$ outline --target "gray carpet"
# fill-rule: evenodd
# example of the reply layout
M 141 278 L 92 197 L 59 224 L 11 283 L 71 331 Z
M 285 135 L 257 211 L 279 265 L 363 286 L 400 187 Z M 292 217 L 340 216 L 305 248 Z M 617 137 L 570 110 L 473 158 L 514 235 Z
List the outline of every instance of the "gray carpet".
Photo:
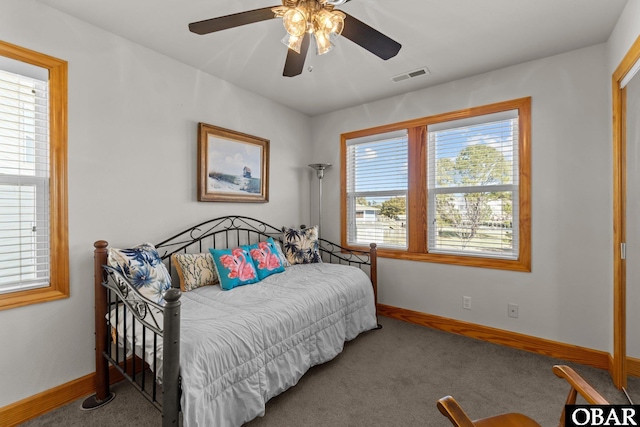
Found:
M 365 333 L 345 345 L 344 351 L 334 360 L 311 369 L 297 385 L 268 402 L 265 415 L 248 423 L 245 427 L 354 426 L 450 426 L 436 408 L 437 399 L 448 394 L 454 396 L 472 419 L 505 412 L 521 412 L 535 419 L 543 426 L 557 426 L 569 386 L 551 372 L 553 364 L 569 364 L 612 403 L 628 404 L 624 393 L 616 390 L 606 371 L 442 332 L 392 319 L 380 317 L 383 329 Z M 91 411 L 80 411 L 81 400 L 23 424 L 23 426 L 144 426 L 161 424 L 161 415 L 127 383 L 114 385 L 115 400 L 103 408 Z M 640 379 L 630 379 L 629 390 L 637 391 L 640 402 Z

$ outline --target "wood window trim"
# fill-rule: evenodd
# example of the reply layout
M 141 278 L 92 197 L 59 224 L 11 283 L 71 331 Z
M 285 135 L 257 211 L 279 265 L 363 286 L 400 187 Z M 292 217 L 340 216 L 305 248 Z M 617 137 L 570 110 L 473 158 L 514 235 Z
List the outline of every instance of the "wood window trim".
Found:
M 48 287 L 14 292 L 0 295 L 0 310 L 22 306 L 69 297 L 69 257 L 68 234 L 67 161 L 67 139 L 68 135 L 67 120 L 68 90 L 68 65 L 66 61 L 8 43 L 0 41 L 0 56 L 6 57 L 47 69 L 49 73 L 50 119 L 50 176 L 49 180 L 50 202 L 50 283 Z
M 341 134 L 341 244 L 344 248 L 367 250 L 367 246 L 352 245 L 347 242 L 347 173 L 345 160 L 348 140 L 361 137 L 400 130 L 407 129 L 409 137 L 409 187 L 407 204 L 409 212 L 408 235 L 408 250 L 378 247 L 377 252 L 379 257 L 456 265 L 526 272 L 531 272 L 531 97 L 517 99 L 396 123 Z M 428 125 L 441 122 L 461 119 L 515 109 L 519 110 L 519 237 L 520 241 L 518 259 L 514 260 L 499 259 L 476 256 L 466 256 L 428 253 L 426 226 L 427 222 L 426 155 L 427 146 L 426 131 Z

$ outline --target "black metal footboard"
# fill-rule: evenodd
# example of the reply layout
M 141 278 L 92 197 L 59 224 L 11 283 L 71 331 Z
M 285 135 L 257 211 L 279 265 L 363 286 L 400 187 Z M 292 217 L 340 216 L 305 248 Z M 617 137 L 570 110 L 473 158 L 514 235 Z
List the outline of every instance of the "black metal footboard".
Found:
M 104 356 L 121 375 L 135 385 L 150 402 L 160 409 L 161 396 L 162 392 L 157 381 L 153 381 L 154 374 L 162 381 L 162 360 L 159 353 L 163 347 L 163 340 L 165 307 L 147 300 L 139 294 L 117 270 L 108 267 L 104 267 L 107 274 L 103 286 L 107 288 L 107 301 L 108 313 L 106 319 L 111 330 L 111 343 L 106 349 Z
M 162 427 L 178 425 L 180 406 L 180 385 L 179 362 L 180 340 L 180 289 L 172 288 L 164 293 L 164 304 L 157 304 L 142 296 L 128 280 L 115 269 L 107 266 L 107 241 L 97 241 L 94 245 L 96 308 L 96 394 L 85 400 L 83 409 L 94 409 L 107 403 L 114 397 L 109 388 L 110 384 L 124 378 L 137 388 L 143 396 L 162 412 Z
M 374 299 L 376 307 L 376 317 L 377 315 L 377 247 L 376 243 L 370 243 L 370 251 L 361 251 L 348 249 L 327 240 L 319 238 L 319 248 L 323 261 L 325 262 L 355 266 L 367 272 L 371 280 L 374 293 Z M 378 328 L 382 327 L 378 323 Z
M 176 282 L 164 295 L 165 304 L 157 304 L 145 298 L 117 270 L 107 266 L 107 241 L 95 241 L 94 261 L 95 317 L 96 339 L 96 394 L 83 402 L 84 409 L 97 408 L 109 402 L 113 396 L 109 388 L 110 383 L 118 381 L 123 377 L 129 381 L 157 408 L 162 411 L 164 427 L 178 425 L 180 410 L 180 301 L 181 293 Z M 201 223 L 171 237 L 155 245 L 171 275 L 175 276 L 170 260 L 171 255 L 177 253 L 196 253 L 207 252 L 209 248 L 227 248 L 264 241 L 271 237 L 282 243 L 282 230 L 261 221 L 241 216 L 225 216 Z M 344 248 L 324 239 L 319 239 L 319 249 L 324 262 L 352 265 L 366 271 L 372 281 L 375 301 L 377 306 L 377 267 L 376 244 L 371 244 L 369 251 L 355 251 Z

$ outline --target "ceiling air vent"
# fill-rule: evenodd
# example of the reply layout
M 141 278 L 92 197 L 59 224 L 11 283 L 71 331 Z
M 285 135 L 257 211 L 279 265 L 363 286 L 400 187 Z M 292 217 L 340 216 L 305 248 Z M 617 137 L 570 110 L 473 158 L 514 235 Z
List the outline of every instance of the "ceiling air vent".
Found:
M 393 77 L 392 76 L 392 81 L 397 82 L 426 75 L 429 75 L 430 73 L 429 69 L 426 67 L 425 67 L 405 73 L 397 75 Z

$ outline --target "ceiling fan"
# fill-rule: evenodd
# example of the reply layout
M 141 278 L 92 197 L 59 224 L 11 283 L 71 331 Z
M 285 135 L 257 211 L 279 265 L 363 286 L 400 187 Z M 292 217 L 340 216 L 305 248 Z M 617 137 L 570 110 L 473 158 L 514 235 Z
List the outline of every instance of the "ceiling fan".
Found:
M 202 35 L 244 25 L 281 17 L 287 33 L 282 42 L 289 47 L 282 76 L 292 77 L 302 73 L 305 60 L 312 36 L 315 40 L 318 55 L 326 53 L 333 47 L 331 40 L 341 35 L 382 59 L 387 60 L 395 56 L 401 48 L 400 44 L 359 20 L 344 12 L 334 9 L 351 0 L 282 0 L 282 6 L 267 7 L 233 14 L 200 21 L 189 24 L 189 28 L 191 32 Z

